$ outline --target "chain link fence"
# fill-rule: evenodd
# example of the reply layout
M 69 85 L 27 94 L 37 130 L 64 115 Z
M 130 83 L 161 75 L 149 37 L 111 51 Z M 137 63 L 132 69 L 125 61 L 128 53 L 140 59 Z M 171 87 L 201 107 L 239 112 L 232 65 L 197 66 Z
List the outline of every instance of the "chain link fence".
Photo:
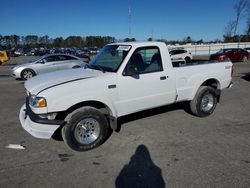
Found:
M 217 52 L 221 49 L 230 48 L 245 48 L 250 47 L 250 42 L 242 42 L 238 43 L 223 43 L 203 45 L 204 44 L 198 45 L 193 45 L 191 44 L 183 45 L 169 46 L 169 48 L 184 48 L 189 51 L 194 55 L 210 55 Z

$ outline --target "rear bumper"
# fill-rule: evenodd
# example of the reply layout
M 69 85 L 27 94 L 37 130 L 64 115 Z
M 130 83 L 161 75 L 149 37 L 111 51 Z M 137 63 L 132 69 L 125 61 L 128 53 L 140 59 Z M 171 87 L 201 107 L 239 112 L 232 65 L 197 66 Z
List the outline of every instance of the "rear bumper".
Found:
M 49 139 L 60 126 L 64 124 L 64 121 L 52 120 L 43 119 L 33 113 L 29 108 L 28 106 L 27 109 L 25 104 L 21 107 L 19 115 L 19 119 L 23 128 L 29 133 L 36 138 Z

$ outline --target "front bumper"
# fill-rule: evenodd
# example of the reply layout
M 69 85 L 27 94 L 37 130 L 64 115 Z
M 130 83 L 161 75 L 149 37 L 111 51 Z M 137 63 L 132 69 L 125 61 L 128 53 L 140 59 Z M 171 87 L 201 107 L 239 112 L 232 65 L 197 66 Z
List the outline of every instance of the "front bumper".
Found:
M 17 68 L 18 69 L 11 69 L 10 77 L 11 76 L 15 78 L 21 78 L 21 69 Z
M 53 120 L 43 119 L 33 113 L 27 104 L 25 106 L 25 104 L 21 107 L 19 115 L 19 119 L 23 128 L 29 133 L 33 136 L 37 138 L 47 139 L 51 138 L 51 137 L 58 128 L 65 123 L 64 121 L 60 120 Z

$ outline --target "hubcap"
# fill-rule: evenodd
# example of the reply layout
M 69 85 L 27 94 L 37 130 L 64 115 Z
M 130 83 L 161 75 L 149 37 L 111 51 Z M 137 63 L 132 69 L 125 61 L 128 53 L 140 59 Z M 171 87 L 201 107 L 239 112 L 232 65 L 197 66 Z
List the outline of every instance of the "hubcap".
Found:
M 32 72 L 28 71 L 24 71 L 23 76 L 26 80 L 27 79 L 34 77 L 33 76 Z
M 93 142 L 99 137 L 100 133 L 100 126 L 98 122 L 93 118 L 86 118 L 78 122 L 78 123 L 75 128 L 74 135 L 77 141 L 82 144 L 89 144 Z
M 215 101 L 215 100 L 212 94 L 208 93 L 209 94 L 204 95 L 201 101 L 201 107 L 202 111 L 207 112 L 208 112 L 213 108 Z

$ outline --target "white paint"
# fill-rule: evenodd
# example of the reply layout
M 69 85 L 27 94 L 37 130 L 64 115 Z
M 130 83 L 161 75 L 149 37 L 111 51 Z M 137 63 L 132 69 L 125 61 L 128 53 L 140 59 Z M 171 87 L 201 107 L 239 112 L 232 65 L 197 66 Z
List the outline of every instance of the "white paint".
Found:
M 21 150 L 25 149 L 25 147 L 19 144 L 8 144 L 10 145 L 6 146 L 6 148 L 11 149 L 17 149 Z

